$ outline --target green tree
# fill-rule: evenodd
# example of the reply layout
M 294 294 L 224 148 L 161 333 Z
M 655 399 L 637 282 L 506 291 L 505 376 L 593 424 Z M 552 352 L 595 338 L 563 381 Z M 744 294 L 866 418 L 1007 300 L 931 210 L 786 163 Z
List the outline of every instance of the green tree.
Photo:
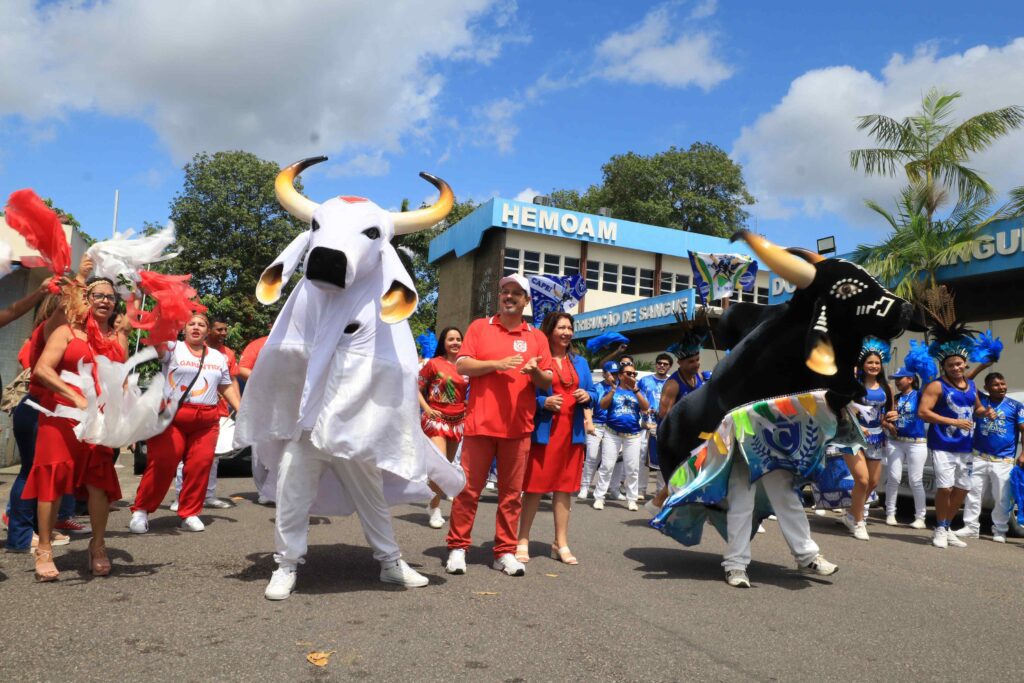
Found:
M 261 273 L 295 236 L 307 228 L 287 213 L 277 202 L 272 186 L 280 169 L 275 163 L 263 160 L 248 152 L 234 151 L 196 154 L 184 169 L 185 177 L 183 187 L 170 203 L 170 219 L 174 220 L 180 256 L 160 265 L 162 272 L 191 273 L 193 284 L 213 316 L 224 316 L 233 324 L 228 343 L 236 349 L 249 340 L 266 334 L 282 305 L 264 306 L 255 300 L 255 287 Z M 301 181 L 295 184 L 301 193 Z
M 744 226 L 748 213 L 741 207 L 756 202 L 744 183 L 741 166 L 729 158 L 722 149 L 710 143 L 693 143 L 686 151 L 672 147 L 662 153 L 646 156 L 631 152 L 614 156 L 602 167 L 603 179 L 601 185 L 591 187 L 582 194 L 574 190 L 555 190 L 551 195 L 556 206 L 590 212 L 606 206 L 616 218 L 712 235 L 727 236 Z

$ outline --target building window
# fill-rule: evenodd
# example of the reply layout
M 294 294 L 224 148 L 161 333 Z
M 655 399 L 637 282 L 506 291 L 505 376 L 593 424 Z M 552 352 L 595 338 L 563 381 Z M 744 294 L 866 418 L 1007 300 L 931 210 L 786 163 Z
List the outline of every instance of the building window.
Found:
M 568 276 L 574 275 L 579 273 L 579 259 L 572 257 L 564 257 L 563 262 L 564 266 L 563 275 Z
M 675 278 L 676 284 L 675 291 L 682 291 L 690 288 L 690 278 L 688 275 L 680 274 L 676 274 Z
M 618 292 L 619 268 L 618 264 L 606 263 L 602 263 L 602 269 L 603 277 L 601 287 L 602 291 L 609 292 Z
M 503 276 L 519 273 L 520 269 L 520 252 L 518 249 L 510 248 L 506 248 L 504 256 Z
M 769 289 L 765 287 L 757 287 L 757 294 L 756 303 L 761 304 L 767 305 L 769 301 Z
M 637 269 L 632 266 L 622 266 L 622 272 L 620 288 L 620 292 L 624 294 L 635 295 L 636 293 L 636 275 Z
M 600 263 L 589 259 L 586 263 L 586 282 L 588 291 L 595 291 L 599 288 L 600 270 Z
M 533 251 L 523 251 L 523 275 L 540 274 L 540 253 Z
M 639 295 L 645 297 L 649 297 L 653 296 L 654 272 L 653 270 L 641 268 L 639 271 Z
M 671 293 L 675 291 L 675 274 L 670 272 L 663 271 L 661 275 L 661 285 L 660 290 L 662 294 Z
M 544 274 L 549 275 L 558 276 L 560 273 L 560 263 L 561 259 L 559 255 L 545 254 L 543 259 L 544 261 Z

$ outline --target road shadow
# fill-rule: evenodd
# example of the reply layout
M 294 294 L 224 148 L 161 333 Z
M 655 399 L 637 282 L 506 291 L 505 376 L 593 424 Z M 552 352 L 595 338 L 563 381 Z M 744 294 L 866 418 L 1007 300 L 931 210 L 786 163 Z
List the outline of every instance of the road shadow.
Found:
M 868 532 L 870 537 L 904 542 L 913 545 L 931 545 L 931 533 L 925 530 L 920 530 L 920 535 L 914 534 L 904 534 L 886 531 L 888 527 L 882 523 L 875 523 L 868 524 Z M 838 516 L 823 517 L 817 516 L 810 516 L 810 524 L 812 533 L 818 535 L 853 538 L 846 526 L 839 520 Z
M 88 549 L 84 545 L 81 549 L 63 553 L 55 558 L 55 563 L 60 573 L 59 581 L 63 583 L 78 584 L 98 580 L 115 580 L 122 578 L 148 577 L 158 573 L 160 569 L 174 563 L 170 562 L 143 564 L 134 564 L 134 556 L 129 552 L 119 548 L 106 545 L 106 552 L 111 564 L 111 573 L 105 577 L 95 577 L 89 571 Z
M 640 564 L 633 570 L 644 573 L 643 579 L 669 579 L 724 582 L 724 571 L 721 565 L 722 558 L 720 554 L 703 552 L 679 548 L 640 547 L 627 549 L 623 554 L 626 558 Z M 754 588 L 758 584 L 771 584 L 787 590 L 802 590 L 818 584 L 828 585 L 832 582 L 826 578 L 800 574 L 795 568 L 754 561 L 747 569 Z
M 374 559 L 371 548 L 338 543 L 326 545 L 314 545 L 309 547 L 304 563 L 299 567 L 296 591 L 306 594 L 334 594 L 369 591 L 374 592 L 387 592 L 408 590 L 400 586 L 382 583 L 379 579 L 381 569 L 378 561 Z M 245 582 L 267 582 L 277 566 L 273 558 L 273 553 L 259 552 L 245 556 L 249 564 L 238 572 L 225 574 L 224 578 Z M 428 579 L 432 586 L 447 584 L 447 578 L 424 571 L 424 565 L 407 561 L 409 565 Z
M 468 565 L 479 564 L 490 566 L 494 560 L 493 549 L 494 545 L 493 541 L 488 541 L 482 544 L 469 547 L 466 553 L 466 561 Z M 442 545 L 440 546 L 435 546 L 425 549 L 422 554 L 428 557 L 432 557 L 438 559 L 443 567 L 447 560 L 449 552 L 447 546 Z M 531 542 L 531 550 L 535 545 L 539 548 L 542 545 L 539 541 L 535 544 Z

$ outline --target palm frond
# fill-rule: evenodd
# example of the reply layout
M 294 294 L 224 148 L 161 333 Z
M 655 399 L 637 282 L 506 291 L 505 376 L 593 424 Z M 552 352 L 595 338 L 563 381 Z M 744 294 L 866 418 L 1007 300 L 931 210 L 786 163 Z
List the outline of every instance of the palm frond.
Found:
M 1016 329 L 1014 338 L 1016 343 L 1020 343 L 1024 342 L 1024 318 L 1019 323 Z
M 864 172 L 868 175 L 876 175 L 895 176 L 897 170 L 908 156 L 907 150 L 898 149 L 877 148 L 879 149 L 858 149 L 850 151 L 850 163 L 852 168 L 856 170 L 863 166 Z
M 1017 217 L 1024 214 L 1024 186 L 1020 186 L 1009 191 L 1010 202 L 1004 207 L 1007 217 Z
M 960 161 L 965 160 L 970 154 L 985 150 L 995 141 L 1012 131 L 1024 126 L 1024 107 L 1015 105 L 976 115 L 964 121 L 950 131 L 935 149 L 936 154 L 941 158 Z

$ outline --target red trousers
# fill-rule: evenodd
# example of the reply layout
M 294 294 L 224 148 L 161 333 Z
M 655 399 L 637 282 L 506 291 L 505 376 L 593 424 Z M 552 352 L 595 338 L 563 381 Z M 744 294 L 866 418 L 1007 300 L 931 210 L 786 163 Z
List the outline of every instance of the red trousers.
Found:
M 176 473 L 178 463 L 184 460 L 182 489 L 179 498 L 178 516 L 182 518 L 199 515 L 203 506 L 206 489 L 219 431 L 219 411 L 216 405 L 207 406 L 185 404 L 178 411 L 171 425 L 162 433 L 147 441 L 148 461 L 138 489 L 132 511 L 141 510 L 151 513 L 156 510 L 167 493 Z
M 507 553 L 515 553 L 521 509 L 522 484 L 531 441 L 530 436 L 512 439 L 483 436 L 465 436 L 462 445 L 461 463 L 466 475 L 466 486 L 453 502 L 451 512 L 447 545 L 449 549 L 467 549 L 471 543 L 471 535 L 480 496 L 485 484 L 492 461 L 497 458 L 497 484 L 499 500 L 496 516 L 495 544 L 493 550 L 495 558 Z

